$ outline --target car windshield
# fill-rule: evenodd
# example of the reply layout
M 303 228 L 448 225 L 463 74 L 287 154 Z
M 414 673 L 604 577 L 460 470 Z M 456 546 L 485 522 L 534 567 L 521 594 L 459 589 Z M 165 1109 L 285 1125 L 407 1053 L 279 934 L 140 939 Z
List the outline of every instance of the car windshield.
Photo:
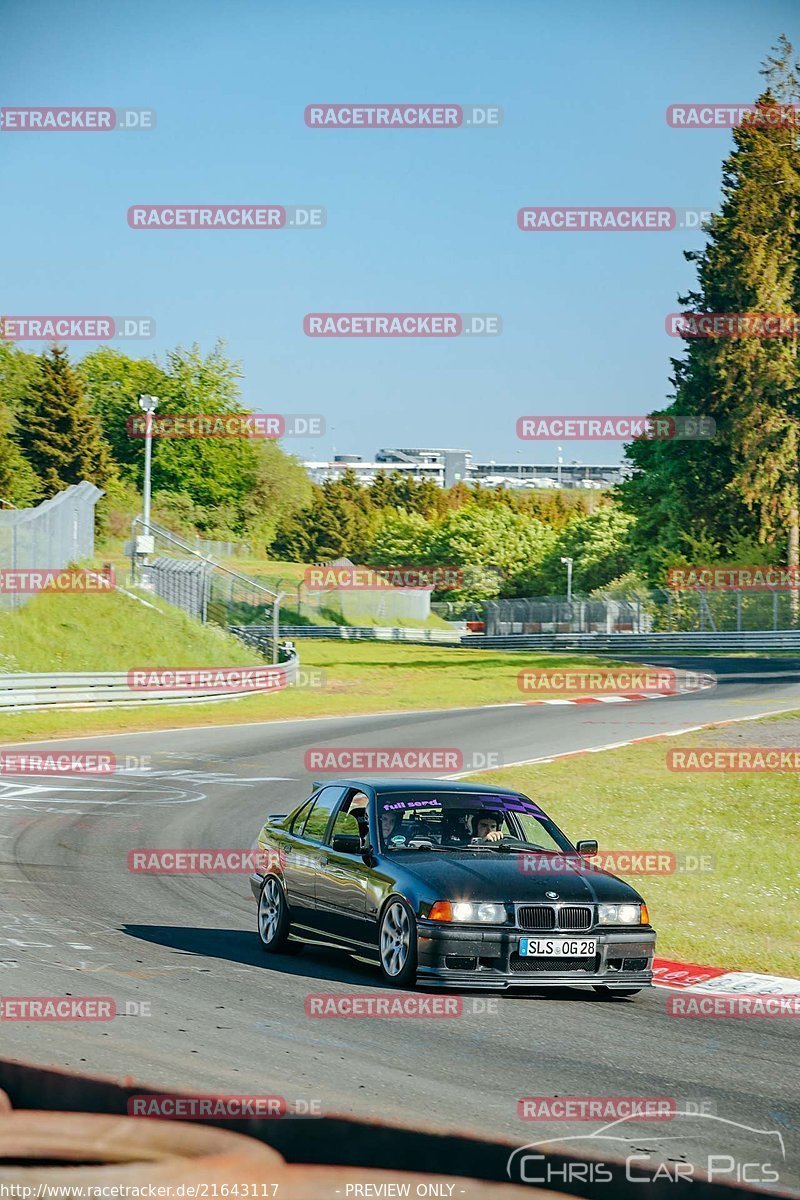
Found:
M 549 852 L 570 852 L 572 848 L 567 838 L 535 803 L 523 797 L 503 794 L 444 791 L 440 792 L 408 790 L 379 793 L 377 797 L 382 849 L 389 852 L 428 849 L 444 852 L 485 851 L 503 852 L 510 849 L 533 848 Z

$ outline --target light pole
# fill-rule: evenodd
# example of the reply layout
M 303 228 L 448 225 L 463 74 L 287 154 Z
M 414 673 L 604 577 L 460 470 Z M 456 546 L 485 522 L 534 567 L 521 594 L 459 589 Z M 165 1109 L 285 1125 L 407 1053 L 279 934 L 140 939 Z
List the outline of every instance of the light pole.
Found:
M 564 557 L 562 556 L 560 561 L 567 566 L 567 602 L 571 607 L 572 599 L 572 584 L 573 562 L 574 561 L 572 557 Z
M 143 503 L 143 521 L 146 537 L 150 532 L 151 488 L 152 438 L 152 426 L 153 414 L 158 405 L 158 397 L 142 393 L 139 398 L 139 405 L 145 414 L 145 465 Z
M 562 470 L 563 458 L 562 453 L 563 449 L 562 445 L 557 447 L 558 452 L 557 465 L 557 479 L 558 487 L 561 488 L 562 484 Z M 562 559 L 562 562 L 567 560 Z

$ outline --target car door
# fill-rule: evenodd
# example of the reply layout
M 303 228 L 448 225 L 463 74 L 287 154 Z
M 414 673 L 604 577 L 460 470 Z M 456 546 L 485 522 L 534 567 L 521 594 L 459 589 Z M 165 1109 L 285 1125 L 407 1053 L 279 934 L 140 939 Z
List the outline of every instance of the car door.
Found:
M 346 791 L 344 787 L 331 785 L 321 789 L 297 815 L 292 827 L 284 865 L 287 895 L 293 923 L 300 931 L 311 929 L 316 930 L 315 909 L 316 874 L 326 855 L 324 841 L 331 815 Z
M 359 826 L 354 816 L 346 810 L 357 789 L 351 789 L 343 796 L 328 830 L 325 849 L 325 861 L 320 863 L 316 875 L 316 919 L 319 927 L 337 941 L 353 950 L 374 948 L 374 919 L 367 920 L 367 896 L 370 868 L 364 861 L 358 848 Z

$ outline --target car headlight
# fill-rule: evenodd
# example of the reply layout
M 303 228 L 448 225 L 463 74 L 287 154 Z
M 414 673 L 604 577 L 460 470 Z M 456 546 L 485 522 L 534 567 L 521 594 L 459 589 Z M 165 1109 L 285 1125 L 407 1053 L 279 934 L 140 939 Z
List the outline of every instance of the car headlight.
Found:
M 646 906 L 639 904 L 623 903 L 625 904 L 599 904 L 598 909 L 598 924 L 617 925 L 634 925 L 647 923 L 647 913 Z M 641 914 L 644 908 L 644 922 Z
M 483 924 L 500 924 L 507 921 L 506 905 L 499 903 L 475 902 L 454 902 L 440 901 L 433 904 L 427 919 L 444 922 Z

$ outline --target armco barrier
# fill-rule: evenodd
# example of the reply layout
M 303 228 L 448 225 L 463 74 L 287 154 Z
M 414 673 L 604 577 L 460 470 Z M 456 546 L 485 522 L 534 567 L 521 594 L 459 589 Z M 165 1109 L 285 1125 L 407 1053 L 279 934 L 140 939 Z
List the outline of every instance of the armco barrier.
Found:
M 279 1119 L 210 1120 L 202 1124 L 249 1136 L 272 1148 L 297 1170 L 296 1186 L 278 1186 L 277 1200 L 321 1200 L 325 1196 L 346 1195 L 459 1195 L 459 1191 L 432 1190 L 438 1180 L 458 1175 L 465 1200 L 501 1200 L 521 1195 L 519 1188 L 509 1187 L 508 1156 L 523 1143 L 535 1140 L 529 1129 L 512 1140 L 486 1139 L 454 1131 L 420 1129 L 333 1113 L 313 1118 L 289 1115 Z M 126 1115 L 129 1099 L 144 1092 L 157 1096 L 165 1091 L 134 1084 L 129 1078 L 122 1083 L 0 1058 L 0 1087 L 7 1092 L 14 1109 L 100 1113 Z M 664 1172 L 654 1174 L 643 1159 L 637 1160 L 636 1179 L 627 1178 L 625 1161 L 598 1152 L 610 1176 L 607 1194 L 615 1200 L 642 1200 L 642 1176 L 647 1176 L 646 1200 L 676 1200 L 676 1181 Z M 586 1157 L 543 1151 L 542 1158 L 552 1165 L 555 1182 L 542 1190 L 584 1197 L 599 1194 L 594 1186 L 585 1182 Z M 747 1187 L 713 1183 L 698 1173 L 691 1181 L 691 1200 L 739 1200 L 754 1193 Z M 431 1175 L 425 1191 L 376 1190 L 380 1185 L 370 1171 L 408 1171 L 411 1163 L 415 1173 Z M 62 1186 L 69 1181 L 70 1164 L 65 1164 L 50 1178 Z M 361 1190 L 345 1191 L 353 1169 L 361 1169 Z M 312 1164 L 331 1166 L 337 1174 L 325 1177 L 325 1189 Z M 489 1189 L 480 1193 L 469 1187 L 472 1180 L 486 1181 Z M 541 1189 L 527 1185 L 525 1195 L 538 1196 Z M 786 1190 L 770 1190 L 771 1197 L 788 1197 Z M 273 1195 L 272 1190 L 258 1190 L 247 1195 Z M 198 1193 L 223 1196 L 222 1189 Z M 85 1157 L 90 1161 L 94 1157 L 88 1144 Z M 579 1169 L 570 1173 L 569 1164 L 578 1164 Z M 0 1183 L 5 1167 L 0 1161 Z M 679 1184 L 679 1195 L 689 1194 Z M 172 1087 L 171 1094 L 184 1089 Z
M 280 636 L 292 639 L 301 638 L 396 641 L 425 643 L 460 644 L 462 636 L 460 631 L 435 628 L 376 627 L 326 626 L 298 626 L 280 625 Z M 241 635 L 241 631 L 232 627 L 230 631 Z M 261 628 L 252 626 L 247 629 Z
M 127 672 L 103 672 L 97 673 L 12 674 L 0 676 L 0 711 L 28 711 L 71 708 L 191 703 L 233 699 L 259 694 L 259 689 L 247 688 L 222 692 L 209 686 L 199 685 L 172 692 L 143 691 L 129 687 Z M 284 675 L 286 687 L 298 678 L 299 657 L 294 653 L 287 661 L 274 667 L 264 663 L 263 668 L 271 673 L 277 671 Z
M 800 630 L 794 631 L 749 633 L 741 632 L 701 632 L 626 634 L 524 634 L 493 636 L 466 633 L 460 641 L 464 648 L 484 649 L 541 650 L 596 653 L 604 655 L 675 654 L 720 653 L 786 650 L 800 652 Z

